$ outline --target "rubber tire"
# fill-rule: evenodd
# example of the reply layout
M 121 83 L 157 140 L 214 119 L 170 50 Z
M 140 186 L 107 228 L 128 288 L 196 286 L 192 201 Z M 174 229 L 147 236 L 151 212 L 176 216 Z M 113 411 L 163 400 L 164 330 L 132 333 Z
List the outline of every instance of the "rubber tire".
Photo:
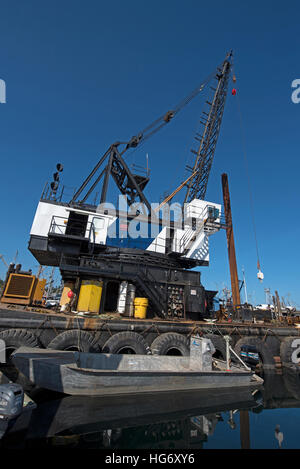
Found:
M 300 375 L 299 366 L 297 372 L 295 366 L 284 366 L 283 369 L 283 381 L 286 389 L 291 396 L 298 401 L 300 400 Z
M 183 335 L 178 333 L 174 333 L 170 332 L 171 333 L 164 333 L 155 338 L 151 345 L 151 350 L 153 355 L 168 355 L 171 350 L 174 349 L 180 353 L 175 355 L 188 356 L 190 355 L 190 351 L 189 340 Z
M 98 332 L 97 332 L 94 339 L 98 346 L 100 352 L 101 351 L 102 351 L 104 345 L 111 336 L 113 335 L 106 331 L 101 331 L 100 335 Z
M 280 345 L 280 354 L 282 365 L 287 366 L 294 366 L 297 370 L 298 368 L 298 364 L 292 362 L 292 355 L 300 346 L 300 338 L 299 336 L 296 336 L 292 337 L 287 337 L 283 339 Z M 292 348 L 292 344 L 296 339 L 298 342 L 297 346 Z
M 4 372 L 4 373 L 10 380 L 21 385 L 25 391 L 29 392 L 34 387 L 32 383 L 22 374 L 18 371 L 9 358 L 11 354 L 20 347 L 24 346 L 32 348 L 38 348 L 40 344 L 36 336 L 31 332 L 24 329 L 8 329 L 0 332 L 0 339 L 5 341 L 6 347 L 10 350 L 10 354 L 6 356 L 7 361 L 8 362 L 0 366 Z
M 216 351 L 213 355 L 214 358 L 220 358 L 224 360 L 226 360 L 226 343 L 222 336 L 215 334 L 205 334 L 204 337 L 211 340 L 216 350 Z
M 39 347 L 39 342 L 36 336 L 31 332 L 24 329 L 10 329 L 0 332 L 0 339 L 5 341 L 6 348 L 11 349 L 14 351 L 20 347 L 24 346 L 34 348 Z
M 48 344 L 47 348 L 57 350 L 63 350 L 65 351 L 69 350 L 73 350 L 88 353 L 95 353 L 99 352 L 99 348 L 94 339 L 93 335 L 88 332 L 79 330 L 69 330 L 59 334 Z M 77 347 L 79 343 L 79 348 Z
M 122 350 L 127 348 L 132 350 L 133 354 L 145 355 L 150 353 L 150 348 L 141 335 L 135 332 L 128 331 L 124 331 L 115 334 L 106 341 L 102 349 L 102 353 L 120 354 Z
M 240 356 L 241 347 L 244 345 L 248 345 L 255 346 L 264 366 L 271 366 L 275 368 L 275 361 L 274 361 L 272 353 L 268 346 L 264 343 L 259 338 L 255 337 L 242 337 L 242 338 L 238 340 L 236 344 L 235 343 L 234 351 Z

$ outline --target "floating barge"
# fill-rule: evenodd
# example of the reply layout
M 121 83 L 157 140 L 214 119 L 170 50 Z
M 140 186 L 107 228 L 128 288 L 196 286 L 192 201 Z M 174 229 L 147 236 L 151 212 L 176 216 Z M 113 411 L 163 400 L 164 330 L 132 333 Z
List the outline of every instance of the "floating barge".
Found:
M 218 66 L 208 82 L 204 82 L 186 98 L 128 141 L 118 141 L 111 144 L 70 200 L 63 200 L 64 190 L 59 181 L 63 166 L 58 163 L 51 183 L 45 186 L 37 208 L 31 229 L 28 248 L 40 265 L 56 267 L 60 269 L 64 287 L 60 304 L 67 312 L 58 313 L 27 306 L 38 304 L 42 297 L 43 285 L 31 272 L 21 272 L 12 266 L 8 272 L 0 306 L 0 339 L 4 341 L 8 355 L 22 346 L 91 353 L 100 352 L 115 354 L 145 354 L 189 356 L 189 337 L 194 334 L 204 335 L 211 339 L 216 350 L 216 358 L 225 358 L 224 334 L 231 336 L 231 346 L 239 356 L 242 347 L 255 347 L 262 365 L 280 369 L 283 363 L 297 365 L 296 341 L 300 331 L 297 326 L 278 321 L 253 320 L 253 315 L 235 314 L 233 321 L 205 322 L 212 318 L 212 303 L 216 292 L 206 290 L 201 282 L 201 273 L 194 268 L 209 265 L 209 239 L 215 233 L 226 228 L 228 244 L 234 306 L 240 305 L 234 248 L 228 181 L 226 175 L 222 175 L 224 215 L 221 204 L 205 200 L 208 179 L 219 134 L 232 66 L 232 52 L 228 52 L 222 64 Z M 207 110 L 202 112 L 203 132 L 195 136 L 196 147 L 192 151 L 194 159 L 190 176 L 157 207 L 153 208 L 143 192 L 149 181 L 149 171 L 144 174 L 130 170 L 123 156 L 170 122 L 177 113 L 206 88 L 211 79 L 215 85 L 208 90 Z M 187 190 L 182 202 L 182 219 L 172 219 L 162 209 L 183 187 Z M 111 208 L 107 197 L 109 184 L 113 180 L 122 198 L 116 210 Z M 135 317 L 135 300 L 147 300 L 147 315 Z M 137 225 L 145 227 L 145 237 L 130 236 L 130 227 Z M 102 184 L 100 201 L 95 190 Z M 131 317 L 126 317 L 127 306 Z M 115 310 L 122 314 L 107 313 Z
M 216 350 L 215 357 L 225 359 L 226 350 L 223 336 L 228 334 L 231 338 L 231 346 L 239 355 L 242 345 L 253 345 L 257 348 L 261 362 L 264 367 L 279 368 L 286 364 L 293 364 L 294 340 L 299 340 L 300 331 L 297 325 L 291 325 L 283 323 L 264 323 L 254 324 L 250 322 L 225 322 L 209 323 L 205 321 L 170 321 L 157 318 L 144 319 L 126 318 L 116 314 L 99 315 L 92 317 L 82 317 L 77 314 L 58 313 L 30 308 L 22 310 L 18 308 L 13 309 L 0 307 L 0 339 L 4 340 L 9 353 L 22 346 L 46 348 L 51 347 L 55 344 L 57 349 L 64 350 L 78 350 L 86 352 L 102 351 L 108 340 L 123 338 L 123 345 L 130 353 L 137 353 L 137 347 L 142 347 L 145 354 L 150 352 L 158 338 L 161 343 L 165 340 L 167 344 L 165 350 L 166 354 L 188 355 L 189 351 L 188 347 L 189 337 L 196 333 L 207 336 L 211 339 Z M 158 344 L 158 353 L 163 352 L 163 346 Z M 117 349 L 111 347 L 114 353 Z

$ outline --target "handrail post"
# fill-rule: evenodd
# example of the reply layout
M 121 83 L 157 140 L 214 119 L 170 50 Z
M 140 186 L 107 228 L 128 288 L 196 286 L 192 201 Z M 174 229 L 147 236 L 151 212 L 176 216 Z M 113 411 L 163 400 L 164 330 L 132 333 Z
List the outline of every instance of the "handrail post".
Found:
M 230 340 L 230 336 L 226 335 L 224 335 L 224 339 L 226 343 L 226 370 L 229 371 L 230 371 L 230 343 L 229 345 Z

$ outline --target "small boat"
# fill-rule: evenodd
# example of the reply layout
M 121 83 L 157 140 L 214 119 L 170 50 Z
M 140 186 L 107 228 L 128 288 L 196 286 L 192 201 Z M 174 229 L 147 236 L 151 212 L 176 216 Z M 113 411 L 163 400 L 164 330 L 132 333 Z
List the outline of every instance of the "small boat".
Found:
M 21 347 L 12 356 L 13 363 L 23 375 L 38 387 L 70 395 L 99 396 L 104 396 L 164 392 L 190 391 L 195 390 L 250 386 L 256 387 L 263 384 L 263 380 L 257 376 L 250 370 L 245 370 L 237 366 L 232 366 L 230 370 L 226 370 L 226 362 L 216 361 L 212 370 L 204 372 L 198 361 L 191 357 L 148 355 L 130 355 L 95 353 L 86 353 Z

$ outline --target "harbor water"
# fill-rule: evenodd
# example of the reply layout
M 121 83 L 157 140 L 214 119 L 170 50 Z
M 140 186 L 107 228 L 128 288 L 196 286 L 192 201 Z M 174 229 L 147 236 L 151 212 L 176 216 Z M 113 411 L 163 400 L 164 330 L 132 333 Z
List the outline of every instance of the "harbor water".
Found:
M 205 449 L 300 449 L 300 441 L 298 429 L 300 417 L 300 374 L 284 369 L 278 373 L 269 373 L 264 375 L 264 386 L 258 389 L 235 389 L 197 392 L 134 396 L 92 398 L 59 395 L 40 390 L 33 391 L 32 396 L 37 404 L 36 409 L 24 412 L 16 421 L 11 424 L 0 441 L 0 449 L 11 448 L 22 449 L 39 447 L 64 448 L 88 448 L 108 450 L 153 449 L 161 450 L 184 449 L 192 450 Z

